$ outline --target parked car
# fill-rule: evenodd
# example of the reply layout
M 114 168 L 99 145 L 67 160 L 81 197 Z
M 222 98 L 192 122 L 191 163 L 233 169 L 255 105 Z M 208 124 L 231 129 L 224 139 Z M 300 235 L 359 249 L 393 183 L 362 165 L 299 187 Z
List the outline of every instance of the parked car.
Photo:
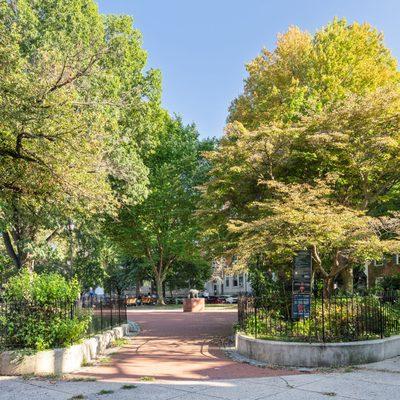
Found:
M 226 300 L 227 303 L 232 304 L 237 304 L 238 302 L 238 297 L 234 296 L 227 296 L 225 300 Z
M 218 296 L 209 296 L 206 300 L 207 303 L 210 304 L 224 304 L 226 303 L 226 299 L 224 297 Z

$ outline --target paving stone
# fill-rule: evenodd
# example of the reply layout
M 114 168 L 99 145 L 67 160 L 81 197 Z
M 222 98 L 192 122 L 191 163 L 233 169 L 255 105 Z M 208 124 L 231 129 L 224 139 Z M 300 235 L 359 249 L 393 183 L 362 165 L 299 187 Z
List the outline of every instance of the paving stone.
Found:
M 241 400 L 243 399 L 250 400 L 268 396 L 278 393 L 283 389 L 281 388 L 272 386 L 260 385 L 253 385 L 248 383 L 244 383 L 240 380 L 235 380 L 237 381 L 233 384 L 229 382 L 225 386 L 213 387 L 206 389 L 200 393 L 205 396 L 225 398 L 231 400 Z
M 387 371 L 396 372 L 400 373 L 400 357 L 395 357 L 397 358 L 394 358 L 375 363 L 369 364 L 365 364 L 358 367 L 360 367 L 369 370 L 382 370 Z
M 337 376 L 334 378 L 330 378 L 326 377 L 316 382 L 306 384 L 301 386 L 301 390 L 305 390 L 314 392 L 335 393 L 339 396 L 345 396 L 356 399 L 371 400 L 392 400 L 400 398 L 399 386 L 374 383 L 356 379 L 350 380 L 346 377 Z
M 317 393 L 295 389 L 289 389 L 278 394 L 264 398 L 257 399 L 259 400 L 317 400 L 330 400 L 328 399 L 337 400 L 350 400 L 349 397 L 336 396 L 332 396 L 328 394 Z

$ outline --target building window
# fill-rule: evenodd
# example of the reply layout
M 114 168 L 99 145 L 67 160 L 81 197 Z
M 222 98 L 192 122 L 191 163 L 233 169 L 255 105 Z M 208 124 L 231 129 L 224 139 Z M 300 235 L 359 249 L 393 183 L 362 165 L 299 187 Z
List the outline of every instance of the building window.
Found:
M 239 275 L 239 286 L 242 287 L 243 287 L 243 275 Z
M 229 277 L 226 277 L 225 280 L 225 287 L 229 287 L 230 286 Z
M 238 286 L 238 280 L 237 276 L 234 276 L 233 279 L 233 286 L 236 287 Z
M 373 262 L 373 266 L 376 267 L 383 267 L 384 265 L 384 260 L 383 258 L 380 260 L 374 260 Z

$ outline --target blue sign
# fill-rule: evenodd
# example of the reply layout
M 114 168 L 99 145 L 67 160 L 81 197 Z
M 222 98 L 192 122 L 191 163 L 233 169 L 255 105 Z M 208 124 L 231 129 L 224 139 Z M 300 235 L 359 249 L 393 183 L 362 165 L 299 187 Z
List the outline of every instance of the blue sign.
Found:
M 295 319 L 301 319 L 308 318 L 310 317 L 311 305 L 311 295 L 309 294 L 293 294 L 292 303 L 292 318 Z

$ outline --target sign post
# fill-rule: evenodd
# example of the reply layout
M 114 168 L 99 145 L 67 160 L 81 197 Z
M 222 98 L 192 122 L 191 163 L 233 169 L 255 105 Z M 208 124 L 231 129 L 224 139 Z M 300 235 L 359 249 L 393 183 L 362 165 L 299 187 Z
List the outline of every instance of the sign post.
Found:
M 311 311 L 311 288 L 312 266 L 312 257 L 311 250 L 302 250 L 297 252 L 296 256 L 294 258 L 294 262 L 292 284 L 292 318 L 294 319 L 309 318 Z

